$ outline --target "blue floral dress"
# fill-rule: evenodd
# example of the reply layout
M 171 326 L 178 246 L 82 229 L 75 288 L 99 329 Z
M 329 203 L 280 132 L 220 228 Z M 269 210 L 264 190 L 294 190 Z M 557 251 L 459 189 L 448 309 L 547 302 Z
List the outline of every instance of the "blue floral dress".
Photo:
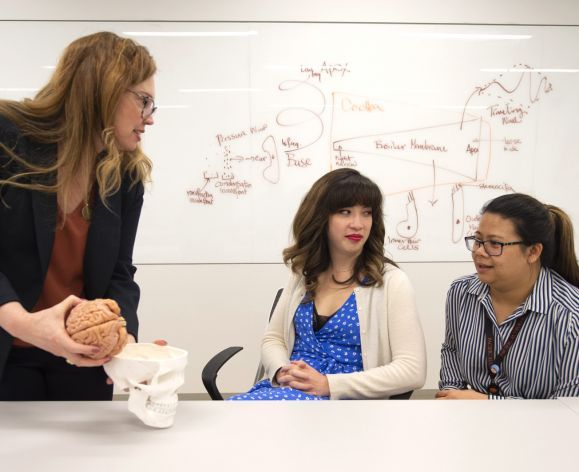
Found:
M 299 305 L 294 316 L 295 336 L 295 345 L 290 360 L 302 360 L 323 374 L 351 373 L 363 370 L 360 339 L 359 322 L 355 293 L 353 292 L 339 310 L 316 332 L 313 328 L 313 318 L 314 302 L 310 301 Z M 273 387 L 268 379 L 259 382 L 250 389 L 247 393 L 234 396 L 228 400 L 326 400 L 330 397 L 311 395 L 289 387 Z

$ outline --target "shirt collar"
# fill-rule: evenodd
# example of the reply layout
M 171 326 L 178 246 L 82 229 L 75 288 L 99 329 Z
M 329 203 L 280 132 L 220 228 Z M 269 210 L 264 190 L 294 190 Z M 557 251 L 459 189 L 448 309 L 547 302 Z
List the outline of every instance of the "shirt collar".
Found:
M 552 295 L 553 275 L 549 269 L 542 267 L 531 292 L 525 301 L 522 312 L 532 311 L 538 313 L 548 314 L 548 309 L 552 300 Z M 490 291 L 488 285 L 481 282 L 477 275 L 475 274 L 468 287 L 467 292 L 477 297 L 478 301 L 482 301 L 490 295 Z
M 548 309 L 552 300 L 552 295 L 553 275 L 549 269 L 542 267 L 538 277 L 530 294 L 527 298 L 525 302 L 523 311 L 525 312 L 529 310 L 538 313 L 548 314 Z
M 479 301 L 483 300 L 489 293 L 489 289 L 488 285 L 481 282 L 477 274 L 473 274 L 472 279 L 467 289 L 467 292 L 473 295 L 477 296 Z

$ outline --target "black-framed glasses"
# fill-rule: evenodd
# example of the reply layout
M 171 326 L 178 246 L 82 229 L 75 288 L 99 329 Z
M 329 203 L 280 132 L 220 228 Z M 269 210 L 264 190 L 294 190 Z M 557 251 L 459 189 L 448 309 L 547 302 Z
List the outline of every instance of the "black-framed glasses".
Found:
M 142 102 L 142 107 L 141 118 L 146 119 L 154 114 L 157 109 L 154 101 L 150 96 L 144 95 L 129 89 L 126 89 L 131 93 L 138 97 Z
M 483 241 L 473 236 L 464 237 L 466 246 L 469 251 L 474 252 L 482 246 L 483 246 L 486 253 L 490 256 L 498 256 L 502 255 L 504 246 L 508 246 L 522 244 L 526 243 L 523 241 L 503 242 L 492 240 L 487 240 Z

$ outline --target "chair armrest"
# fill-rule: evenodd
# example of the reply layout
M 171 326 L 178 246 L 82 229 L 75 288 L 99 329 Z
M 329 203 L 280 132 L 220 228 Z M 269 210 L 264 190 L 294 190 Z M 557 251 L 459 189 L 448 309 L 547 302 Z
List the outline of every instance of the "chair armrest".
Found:
M 235 346 L 233 347 L 229 347 L 221 351 L 210 359 L 206 364 L 202 371 L 202 381 L 206 389 L 212 400 L 223 400 L 223 398 L 217 387 L 216 382 L 217 375 L 222 366 L 233 356 L 244 348 Z

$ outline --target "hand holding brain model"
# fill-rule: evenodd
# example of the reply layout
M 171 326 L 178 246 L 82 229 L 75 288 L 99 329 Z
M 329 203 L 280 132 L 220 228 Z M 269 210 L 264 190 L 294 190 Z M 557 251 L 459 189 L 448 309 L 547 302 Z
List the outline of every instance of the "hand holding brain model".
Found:
M 127 342 L 126 322 L 120 313 L 120 308 L 114 300 L 108 299 L 96 299 L 89 301 L 82 302 L 72 309 L 66 320 L 66 330 L 74 341 L 87 345 L 97 346 L 101 349 L 95 354 L 88 356 L 94 359 L 100 359 L 116 355 L 123 349 Z

